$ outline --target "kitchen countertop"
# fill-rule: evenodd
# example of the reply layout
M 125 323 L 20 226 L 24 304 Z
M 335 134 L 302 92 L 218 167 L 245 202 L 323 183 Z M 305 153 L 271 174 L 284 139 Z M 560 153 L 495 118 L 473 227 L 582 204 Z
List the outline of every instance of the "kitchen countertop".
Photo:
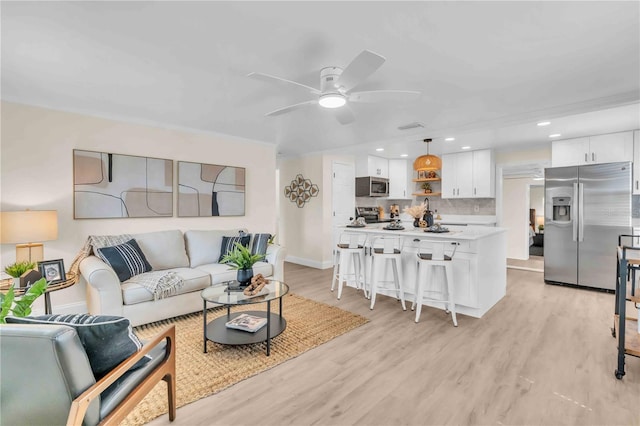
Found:
M 448 239 L 457 240 L 476 240 L 493 235 L 506 232 L 506 228 L 501 228 L 489 226 L 476 226 L 472 225 L 466 226 L 445 226 L 451 232 L 441 233 L 426 232 L 420 228 L 414 228 L 412 222 L 402 222 L 405 230 L 386 230 L 382 229 L 388 224 L 370 224 L 361 228 L 344 228 L 352 231 L 375 234 L 394 234 L 402 236 L 414 237 Z

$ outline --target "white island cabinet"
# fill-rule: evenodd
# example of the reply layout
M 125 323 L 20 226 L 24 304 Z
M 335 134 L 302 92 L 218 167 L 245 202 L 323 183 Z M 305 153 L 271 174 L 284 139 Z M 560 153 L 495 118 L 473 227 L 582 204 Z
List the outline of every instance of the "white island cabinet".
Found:
M 427 233 L 419 229 L 415 229 L 408 223 L 404 223 L 405 231 L 390 231 L 381 229 L 387 224 L 368 225 L 363 228 L 344 228 L 349 231 L 368 234 L 367 242 L 370 243 L 374 237 L 385 235 L 397 235 L 404 238 L 402 261 L 403 290 L 407 301 L 412 302 L 414 298 L 416 279 L 416 260 L 418 245 L 417 239 L 454 241 L 459 243 L 453 261 L 453 276 L 456 308 L 458 313 L 480 318 L 506 295 L 506 229 L 497 227 L 475 226 L 449 226 L 449 233 Z M 392 283 L 383 282 L 379 286 L 378 293 L 393 297 L 397 295 Z M 424 305 L 444 309 L 444 304 L 424 301 Z M 390 267 L 385 271 L 383 281 L 392 280 L 392 272 Z M 438 281 L 443 279 L 443 272 L 439 269 L 431 278 Z M 370 256 L 367 256 L 367 268 L 370 268 Z

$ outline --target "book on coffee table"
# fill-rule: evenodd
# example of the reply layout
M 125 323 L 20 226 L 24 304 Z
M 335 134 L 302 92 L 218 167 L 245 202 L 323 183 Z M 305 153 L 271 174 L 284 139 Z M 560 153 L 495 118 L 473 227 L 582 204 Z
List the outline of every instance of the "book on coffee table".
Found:
M 226 327 L 246 331 L 251 332 L 255 332 L 257 331 L 267 324 L 267 319 L 262 317 L 255 316 L 247 314 L 242 314 L 237 317 L 227 322 L 226 323 Z

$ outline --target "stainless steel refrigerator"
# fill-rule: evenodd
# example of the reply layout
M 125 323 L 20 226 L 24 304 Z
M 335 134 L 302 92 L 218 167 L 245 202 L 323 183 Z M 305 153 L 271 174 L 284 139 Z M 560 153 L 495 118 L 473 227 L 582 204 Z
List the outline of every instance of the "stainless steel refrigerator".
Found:
M 616 251 L 618 235 L 632 233 L 632 166 L 630 162 L 613 163 L 569 167 L 549 168 L 545 169 L 545 215 L 544 238 L 544 281 L 553 284 L 565 284 L 611 290 L 615 290 L 616 276 Z

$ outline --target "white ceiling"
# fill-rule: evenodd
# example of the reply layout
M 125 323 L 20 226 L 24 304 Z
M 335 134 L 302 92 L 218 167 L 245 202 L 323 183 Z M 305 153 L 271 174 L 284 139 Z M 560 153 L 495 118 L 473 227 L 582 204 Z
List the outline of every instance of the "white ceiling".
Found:
M 549 143 L 548 133 L 557 132 L 565 138 L 640 127 L 640 2 L 479 2 L 1 2 L 2 63 L 1 96 L 6 100 L 151 124 L 231 135 L 277 144 L 279 154 L 287 156 L 322 150 L 375 153 L 373 148 L 385 146 L 384 157 L 424 154 L 423 138 L 432 136 L 431 153 L 458 151 L 462 145 L 507 149 Z M 264 117 L 268 111 L 314 98 L 306 91 L 247 78 L 248 72 L 257 71 L 319 87 L 319 69 L 328 66 L 345 66 L 365 48 L 387 57 L 386 63 L 355 90 L 396 89 L 422 91 L 420 100 L 406 103 L 354 104 L 356 123 L 341 126 L 328 111 L 317 106 L 277 117 Z M 402 132 L 396 128 L 412 122 L 422 123 L 424 128 Z M 534 124 L 545 118 L 553 123 L 542 129 Z M 443 142 L 446 136 L 456 136 L 456 142 Z

